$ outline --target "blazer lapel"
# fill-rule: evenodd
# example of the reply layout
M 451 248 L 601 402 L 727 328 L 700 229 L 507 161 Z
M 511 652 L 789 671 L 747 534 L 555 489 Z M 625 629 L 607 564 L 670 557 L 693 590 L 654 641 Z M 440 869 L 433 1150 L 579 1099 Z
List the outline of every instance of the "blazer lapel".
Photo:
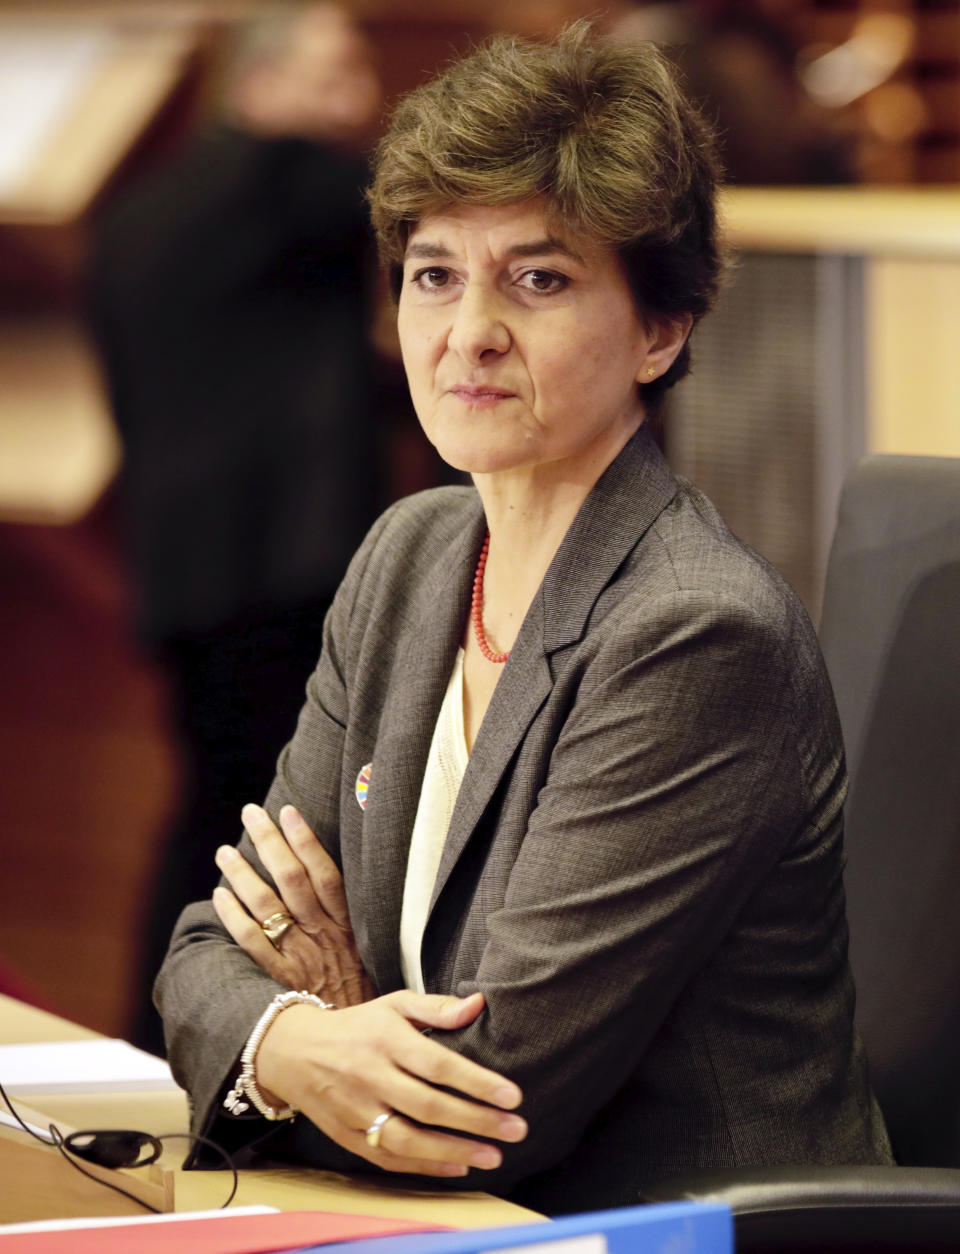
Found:
M 676 493 L 676 482 L 652 438 L 642 426 L 594 487 L 566 535 L 527 614 L 482 723 L 462 783 L 450 825 L 431 900 L 432 910 L 532 721 L 553 687 L 550 655 L 582 638 L 595 602 L 640 538 Z M 444 688 L 454 659 L 451 652 L 449 665 L 442 673 Z M 427 749 L 419 766 L 418 791 Z M 444 692 L 441 687 L 434 719 Z
M 542 587 L 545 649 L 549 654 L 580 639 L 586 630 L 588 618 L 597 600 L 620 566 L 676 494 L 677 482 L 646 426 L 642 426 L 596 483 L 567 533 L 545 577 Z

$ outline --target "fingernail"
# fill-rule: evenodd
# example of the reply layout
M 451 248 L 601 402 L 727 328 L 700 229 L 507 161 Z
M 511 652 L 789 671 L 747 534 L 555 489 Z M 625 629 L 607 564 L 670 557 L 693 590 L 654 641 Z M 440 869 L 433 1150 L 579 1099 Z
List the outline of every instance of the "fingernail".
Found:
M 441 1164 L 438 1170 L 439 1175 L 447 1177 L 461 1177 L 466 1175 L 468 1171 L 467 1165 L 451 1164 Z
M 261 818 L 262 814 L 262 808 L 253 803 L 248 803 L 241 809 L 241 818 L 245 826 L 258 822 Z
M 298 821 L 301 817 L 298 810 L 291 804 L 286 804 L 280 809 L 279 816 L 281 821 L 290 820 Z
M 217 850 L 215 856 L 215 860 L 218 865 L 226 864 L 235 860 L 237 856 L 235 849 L 230 846 L 220 846 Z
M 490 1169 L 498 1167 L 502 1160 L 502 1156 L 499 1151 L 492 1147 L 488 1146 L 481 1149 L 472 1154 L 469 1161 L 472 1166 L 484 1169 Z
M 501 1121 L 499 1127 L 499 1134 L 501 1139 L 508 1141 L 518 1141 L 523 1139 L 527 1135 L 528 1127 L 525 1121 L 520 1118 L 513 1117 Z
M 519 1105 L 522 1099 L 522 1095 L 519 1089 L 512 1085 L 503 1085 L 495 1090 L 491 1097 L 493 1103 L 502 1107 L 513 1107 Z

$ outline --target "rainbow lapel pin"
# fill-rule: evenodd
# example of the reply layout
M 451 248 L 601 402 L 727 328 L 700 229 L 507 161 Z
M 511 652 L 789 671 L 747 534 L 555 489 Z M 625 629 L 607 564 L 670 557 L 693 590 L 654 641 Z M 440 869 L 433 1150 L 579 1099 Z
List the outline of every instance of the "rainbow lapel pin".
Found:
M 372 763 L 369 763 L 362 767 L 356 778 L 355 787 L 355 796 L 358 804 L 363 811 L 366 807 L 371 773 Z

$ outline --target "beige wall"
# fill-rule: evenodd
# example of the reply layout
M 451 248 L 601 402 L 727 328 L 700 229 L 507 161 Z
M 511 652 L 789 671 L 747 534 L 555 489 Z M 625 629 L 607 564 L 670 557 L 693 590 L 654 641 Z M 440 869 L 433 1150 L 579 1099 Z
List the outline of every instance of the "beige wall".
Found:
M 871 452 L 960 456 L 960 259 L 912 259 L 881 257 L 872 260 L 866 275 L 867 395 L 868 435 Z

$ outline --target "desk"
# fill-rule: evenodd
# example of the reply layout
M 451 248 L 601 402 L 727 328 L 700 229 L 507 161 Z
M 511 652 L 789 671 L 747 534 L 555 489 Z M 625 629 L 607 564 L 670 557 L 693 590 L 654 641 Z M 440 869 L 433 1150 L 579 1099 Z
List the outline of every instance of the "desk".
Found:
M 413 1219 L 456 1227 L 504 1226 L 543 1220 L 537 1213 L 484 1193 L 437 1193 L 392 1189 L 375 1179 L 286 1166 L 270 1169 L 241 1171 L 235 1205 L 267 1204 L 284 1210 L 309 1209 Z M 188 1123 L 186 1098 L 182 1091 L 157 1093 L 23 1095 L 24 1104 L 76 1127 L 129 1127 L 157 1133 L 186 1131 Z M 95 1038 L 97 1033 L 0 995 L 0 1044 Z M 175 1169 L 175 1206 L 178 1211 L 219 1207 L 229 1188 L 229 1176 L 222 1172 L 186 1172 Z M 185 1148 L 170 1149 L 164 1157 L 164 1165 L 171 1166 L 183 1160 Z

